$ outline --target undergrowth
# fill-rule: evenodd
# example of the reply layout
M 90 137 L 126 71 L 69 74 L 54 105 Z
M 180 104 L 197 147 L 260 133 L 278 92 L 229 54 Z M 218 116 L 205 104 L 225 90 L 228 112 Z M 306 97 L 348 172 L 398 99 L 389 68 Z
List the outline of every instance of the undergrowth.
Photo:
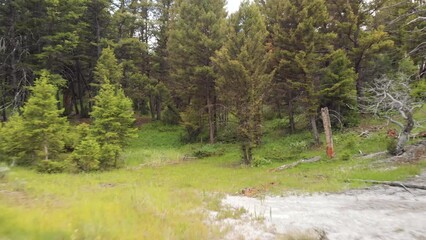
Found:
M 40 174 L 27 169 L 13 168 L 6 179 L 0 182 L 0 236 L 6 239 L 219 239 L 223 237 L 223 231 L 208 224 L 206 210 L 218 211 L 220 218 L 238 218 L 245 212 L 223 210 L 220 199 L 226 194 L 240 194 L 242 189 L 250 187 L 268 194 L 282 194 L 288 191 L 295 192 L 341 191 L 350 188 L 366 186 L 363 182 L 346 182 L 347 179 L 400 180 L 419 173 L 426 165 L 425 161 L 412 165 L 399 165 L 375 167 L 371 164 L 377 159 L 362 159 L 359 155 L 386 150 L 387 139 L 384 128 L 363 137 L 356 131 L 336 131 L 334 135 L 336 151 L 336 158 L 327 159 L 323 146 L 317 147 L 312 145 L 310 133 L 304 131 L 291 135 L 279 130 L 285 122 L 273 121 L 265 123 L 266 135 L 260 147 L 253 153 L 259 167 L 241 165 L 240 148 L 236 143 L 222 143 L 207 145 L 198 143 L 185 145 L 179 141 L 184 130 L 178 126 L 167 126 L 156 123 L 142 125 L 137 137 L 127 149 L 123 157 L 127 167 L 109 172 L 98 172 L 87 174 Z M 318 162 L 300 165 L 294 168 L 278 172 L 269 171 L 286 163 L 308 157 L 321 156 L 322 160 Z M 426 113 L 419 113 L 426 118 Z M 360 126 L 368 126 L 364 122 Z

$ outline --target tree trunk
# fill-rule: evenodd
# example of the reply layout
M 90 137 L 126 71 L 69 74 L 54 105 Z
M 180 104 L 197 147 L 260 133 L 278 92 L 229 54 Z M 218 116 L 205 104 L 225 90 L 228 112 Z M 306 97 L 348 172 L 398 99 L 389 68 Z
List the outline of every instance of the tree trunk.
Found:
M 151 95 L 149 99 L 149 106 L 150 110 L 151 118 L 153 121 L 156 119 L 156 112 L 155 105 L 154 100 L 155 102 L 155 97 L 154 97 Z
M 332 134 L 330 119 L 329 112 L 327 107 L 321 109 L 322 118 L 323 122 L 324 129 L 326 137 L 327 148 L 326 151 L 327 155 L 329 158 L 333 158 L 334 156 L 334 150 Z
M 161 109 L 162 107 L 161 96 L 158 95 L 156 98 L 156 118 L 159 122 L 161 119 Z
M 294 111 L 293 104 L 291 100 L 288 103 L 288 107 L 289 123 L 289 128 L 291 133 L 293 134 L 295 132 L 295 128 Z
M 250 143 L 245 142 L 245 143 L 242 144 L 243 159 L 243 163 L 246 165 L 250 165 L 252 161 L 252 148 Z
M 210 96 L 209 94 L 207 97 L 208 119 L 209 129 L 209 142 L 210 144 L 214 144 L 215 139 L 214 132 L 213 114 L 211 101 Z
M 71 84 L 68 88 L 69 89 L 65 89 L 63 93 L 63 98 L 64 114 L 65 116 L 69 116 L 72 112 L 73 108 L 73 99 L 72 92 L 70 90 L 72 86 Z
M 316 145 L 320 145 L 320 142 L 318 130 L 316 122 L 316 117 L 315 115 L 311 115 L 310 117 L 310 121 L 312 130 L 313 138 Z
M 409 137 L 413 128 L 414 128 L 414 122 L 412 114 L 409 110 L 405 110 L 404 112 L 406 116 L 406 124 L 403 130 L 398 138 L 398 142 L 396 148 L 396 153 L 397 155 L 401 155 L 404 151 L 405 144 L 406 144 L 409 139 Z
M 44 146 L 45 159 L 46 161 L 49 160 L 49 156 L 48 147 L 46 143 Z
M 3 105 L 2 110 L 2 121 L 5 122 L 7 121 L 6 103 L 6 89 L 5 85 L 6 83 L 6 79 L 5 81 L 2 85 L 2 107 Z

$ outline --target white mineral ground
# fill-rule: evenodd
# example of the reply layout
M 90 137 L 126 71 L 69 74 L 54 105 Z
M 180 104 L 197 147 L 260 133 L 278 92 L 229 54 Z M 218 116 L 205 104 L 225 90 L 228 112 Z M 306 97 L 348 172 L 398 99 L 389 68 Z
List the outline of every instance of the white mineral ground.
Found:
M 236 208 L 245 208 L 249 213 L 241 219 L 237 220 L 226 219 L 219 223 L 227 226 L 231 229 L 226 236 L 227 239 L 301 239 L 322 239 L 339 239 L 426 239 L 426 190 L 409 189 L 410 193 L 403 188 L 377 185 L 367 189 L 353 190 L 342 193 L 330 194 L 294 195 L 279 197 L 267 197 L 261 199 L 239 196 L 228 196 L 223 200 L 223 204 Z M 407 182 L 426 186 L 426 172 Z M 254 221 L 260 217 L 265 221 Z

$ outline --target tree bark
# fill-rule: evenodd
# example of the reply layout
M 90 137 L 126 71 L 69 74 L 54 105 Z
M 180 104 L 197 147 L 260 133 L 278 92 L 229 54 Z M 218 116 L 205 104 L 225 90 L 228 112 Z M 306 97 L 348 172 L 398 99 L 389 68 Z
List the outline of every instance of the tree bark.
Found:
M 7 81 L 5 78 L 5 82 L 2 85 L 2 107 L 3 105 L 2 110 L 2 121 L 5 122 L 7 121 L 6 103 L 6 89 L 5 85 Z
M 396 153 L 397 155 L 401 155 L 404 151 L 405 144 L 406 144 L 409 139 L 409 137 L 413 128 L 414 128 L 414 121 L 412 113 L 408 110 L 405 110 L 404 112 L 406 116 L 406 124 L 403 130 L 398 138 L 398 142 L 396 148 Z
M 250 143 L 245 142 L 245 143 L 242 144 L 243 158 L 243 163 L 246 165 L 250 165 L 252 161 L 252 148 Z
M 161 119 L 161 112 L 162 104 L 161 97 L 159 94 L 156 98 L 156 118 L 159 122 Z
M 48 147 L 46 143 L 44 146 L 45 160 L 49 160 L 49 156 Z
M 155 97 L 151 95 L 149 99 L 149 106 L 150 110 L 151 118 L 153 121 L 156 119 L 156 113 L 155 104 L 154 100 L 155 102 Z
M 290 132 L 293 134 L 294 133 L 296 128 L 295 127 L 294 113 L 294 109 L 293 104 L 291 99 L 289 102 L 288 100 L 288 110 L 289 122 L 289 126 Z
M 334 149 L 333 142 L 331 126 L 329 112 L 327 107 L 323 108 L 322 107 L 321 111 L 323 123 L 326 139 L 327 147 L 326 151 L 327 155 L 329 158 L 333 158 L 335 153 L 334 154 Z
M 210 94 L 208 94 L 207 99 L 208 116 L 209 132 L 209 142 L 210 144 L 214 144 L 215 139 L 214 132 L 213 114 L 211 100 L 210 98 Z
M 313 136 L 314 141 L 316 145 L 320 145 L 320 141 L 319 134 L 316 122 L 316 117 L 315 115 L 311 115 L 310 118 L 311 128 Z

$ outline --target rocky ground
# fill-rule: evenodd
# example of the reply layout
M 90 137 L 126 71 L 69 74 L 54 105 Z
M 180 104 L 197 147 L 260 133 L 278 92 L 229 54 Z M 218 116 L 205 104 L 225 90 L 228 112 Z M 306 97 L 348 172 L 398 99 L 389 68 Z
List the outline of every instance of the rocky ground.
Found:
M 397 240 L 406 239 L 426 239 L 426 190 L 416 189 L 405 189 L 401 187 L 394 187 L 383 185 L 376 185 L 366 189 L 352 190 L 341 193 L 335 193 L 331 194 L 321 193 L 310 195 L 293 195 L 277 197 L 268 196 L 262 199 L 240 196 L 228 196 L 223 200 L 223 204 L 236 209 L 243 208 L 248 211 L 241 219 L 224 219 L 219 223 L 231 229 L 226 236 L 227 239 L 344 239 L 349 240 L 354 239 L 393 239 Z M 426 171 L 424 173 L 405 182 L 408 183 L 426 186 Z M 422 153 L 416 157 L 423 157 Z

